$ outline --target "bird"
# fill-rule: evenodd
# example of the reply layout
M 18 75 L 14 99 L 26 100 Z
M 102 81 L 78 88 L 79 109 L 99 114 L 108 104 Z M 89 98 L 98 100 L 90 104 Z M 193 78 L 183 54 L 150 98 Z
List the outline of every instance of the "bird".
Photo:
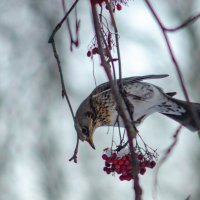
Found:
M 170 92 L 166 93 L 159 87 L 155 85 L 150 83 L 144 82 L 144 80 L 151 79 L 159 79 L 164 78 L 170 76 L 166 74 L 159 74 L 157 75 L 153 75 L 139 76 L 124 78 L 120 80 L 118 79 L 116 82 L 119 87 L 122 83 L 122 90 L 126 100 L 126 106 L 125 112 L 128 112 L 131 119 L 135 127 L 137 127 L 143 122 L 145 118 L 152 114 L 156 112 L 160 113 L 176 121 L 191 131 L 195 132 L 199 130 L 200 124 L 197 123 L 200 121 L 200 103 L 193 103 L 181 100 L 174 98 L 177 92 Z M 78 134 L 78 138 L 82 141 L 87 141 L 94 150 L 95 148 L 93 137 L 94 133 L 97 128 L 103 126 L 115 126 L 124 127 L 124 123 L 117 110 L 117 104 L 113 95 L 110 82 L 106 82 L 96 87 L 91 93 L 80 105 L 77 110 L 75 117 L 75 128 Z

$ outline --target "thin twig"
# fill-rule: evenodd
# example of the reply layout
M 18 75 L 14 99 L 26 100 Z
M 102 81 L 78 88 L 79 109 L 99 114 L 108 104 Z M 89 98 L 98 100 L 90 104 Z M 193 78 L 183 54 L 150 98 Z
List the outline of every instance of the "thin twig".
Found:
M 77 162 L 77 158 L 79 143 L 79 138 L 77 135 L 77 140 L 76 145 L 73 156 L 68 160 L 71 161 L 73 160 L 76 164 Z
M 48 41 L 48 43 L 52 43 L 53 40 L 56 33 L 61 27 L 63 23 L 67 18 L 68 16 L 77 4 L 79 1 L 80 0 L 75 0 L 75 1 L 72 5 L 68 11 L 62 19 L 56 26 L 53 30 L 51 35 Z
M 169 157 L 174 149 L 175 145 L 176 146 L 178 139 L 178 137 L 181 131 L 182 126 L 180 125 L 175 132 L 173 136 L 173 140 L 172 144 L 168 147 L 164 155 L 158 164 L 156 169 L 154 183 L 154 196 L 156 197 L 157 192 L 158 178 L 158 174 L 160 169 L 164 162 L 166 162 L 166 161 Z
M 151 4 L 149 0 L 145 0 L 145 2 L 153 15 L 161 30 L 163 34 L 163 36 L 165 40 L 169 53 L 173 63 L 174 63 L 175 68 L 177 73 L 179 82 L 181 86 L 183 93 L 187 102 L 189 103 L 191 112 L 196 125 L 200 131 L 200 125 L 198 121 L 198 117 L 194 109 L 190 103 L 190 101 L 188 93 L 184 83 L 183 77 L 181 72 L 180 67 L 175 57 L 175 55 L 173 51 L 169 40 L 167 34 L 169 31 L 161 21 L 161 20 L 157 14 L 155 10 Z M 193 16 L 195 17 L 189 19 L 181 25 L 177 27 L 173 30 L 174 29 L 170 29 L 174 31 L 179 30 L 189 24 L 196 20 L 199 16 L 200 14 L 196 16 Z
M 198 14 L 196 15 L 191 17 L 184 22 L 180 25 L 174 28 L 168 28 L 164 27 L 165 31 L 170 32 L 174 32 L 186 27 L 187 26 L 195 22 L 200 16 L 200 14 Z
M 69 33 L 70 41 L 70 50 L 73 51 L 73 45 L 75 45 L 77 47 L 79 44 L 79 40 L 78 35 L 80 24 L 80 20 L 78 20 L 77 15 L 77 11 L 75 6 L 75 16 L 76 20 L 75 18 L 76 30 L 76 39 L 73 38 L 73 36 L 69 20 L 68 16 L 66 19 L 66 25 Z M 65 0 L 62 0 L 62 5 L 64 13 L 66 13 L 66 7 Z
M 56 59 L 57 64 L 59 71 L 61 83 L 62 89 L 62 95 L 63 99 L 65 97 L 66 100 L 70 109 L 71 114 L 73 118 L 75 124 L 75 116 L 69 99 L 66 90 L 63 75 L 60 60 L 57 52 L 56 45 L 54 39 L 54 37 L 57 32 L 61 27 L 63 23 L 67 18 L 68 16 L 75 7 L 79 0 L 76 0 L 60 22 L 57 25 L 52 32 L 51 36 L 50 37 L 48 42 L 51 43 L 55 59 Z M 79 141 L 78 132 L 77 134 L 77 140 L 76 145 L 73 156 L 68 160 L 74 160 L 75 163 L 77 163 L 77 155 L 78 151 Z
M 64 96 L 69 106 L 73 119 L 75 119 L 75 117 L 70 101 L 66 91 L 64 80 L 61 66 L 59 57 L 57 52 L 55 42 L 53 38 L 51 42 L 55 58 L 56 59 L 59 71 L 61 83 L 62 89 L 62 96 L 64 99 Z
M 107 2 L 106 4 L 108 8 L 111 19 L 112 24 L 114 28 L 115 34 L 115 39 L 117 51 L 118 63 L 119 75 L 120 85 L 122 88 L 122 72 L 121 61 L 120 50 L 119 45 L 119 41 L 118 34 L 119 36 L 117 26 L 114 18 L 113 11 L 112 11 L 110 3 Z

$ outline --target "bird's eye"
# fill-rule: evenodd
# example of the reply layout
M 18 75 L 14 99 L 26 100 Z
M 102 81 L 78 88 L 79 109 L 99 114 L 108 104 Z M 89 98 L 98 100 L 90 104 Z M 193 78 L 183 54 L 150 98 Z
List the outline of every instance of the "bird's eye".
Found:
M 90 134 L 89 133 L 89 129 L 86 127 L 82 127 L 82 129 L 81 129 L 83 134 L 86 135 Z

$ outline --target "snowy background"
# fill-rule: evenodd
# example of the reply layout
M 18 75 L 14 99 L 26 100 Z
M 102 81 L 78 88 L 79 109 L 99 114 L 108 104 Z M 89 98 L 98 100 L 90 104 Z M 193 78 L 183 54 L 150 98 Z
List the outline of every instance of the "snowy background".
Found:
M 102 150 L 110 145 L 112 133 L 107 134 L 108 128 L 100 128 L 96 131 L 94 139 L 96 147 L 95 151 L 85 143 L 80 144 L 78 164 L 68 161 L 73 152 L 76 140 L 76 135 L 73 123 L 67 104 L 61 97 L 61 89 L 58 71 L 51 47 L 47 42 L 52 30 L 63 16 L 61 0 L 0 0 L 0 7 L 0 137 L 0 200 L 28 200 L 77 200 L 86 199 L 90 200 L 111 199 L 119 200 L 124 199 L 129 200 L 133 199 L 132 182 L 120 182 L 117 177 L 105 174 L 102 170 L 104 163 L 101 158 Z M 116 19 L 120 35 L 120 41 L 123 72 L 123 77 L 153 74 L 170 74 L 168 78 L 149 81 L 171 92 L 178 91 L 177 97 L 183 99 L 183 94 L 181 90 L 173 64 L 170 58 L 160 30 L 143 1 L 136 0 L 130 2 L 128 7 L 123 7 L 122 11 L 116 13 Z M 162 200 L 184 200 L 190 194 L 192 200 L 200 200 L 200 145 L 198 135 L 185 129 L 181 133 L 175 149 L 170 157 L 160 170 L 157 197 Z M 87 0 L 82 0 L 78 5 L 78 15 L 81 20 L 80 39 L 80 47 L 71 53 L 69 49 L 69 38 L 65 24 L 56 36 L 56 40 L 61 58 L 67 90 L 75 110 L 83 100 L 95 87 L 92 62 L 86 55 L 88 44 L 94 36 L 91 17 L 90 6 Z M 168 34 L 177 59 L 181 67 L 185 81 L 190 97 L 193 101 L 200 102 L 200 57 L 200 20 L 191 25 L 175 33 Z M 165 150 L 173 141 L 172 137 L 179 124 L 159 114 L 154 114 L 145 121 L 139 128 L 144 140 L 162 156 Z M 200 0 L 183 1 L 175 0 L 159 0 L 153 4 L 164 23 L 171 27 L 178 25 L 190 16 L 200 13 Z M 146 174 L 140 178 L 143 189 L 143 200 L 153 200 L 153 183 L 155 175 L 155 170 L 148 170 Z M 98 84 L 107 80 L 103 70 L 99 65 L 99 60 L 95 57 L 95 76 Z M 69 6 L 72 0 L 66 0 Z

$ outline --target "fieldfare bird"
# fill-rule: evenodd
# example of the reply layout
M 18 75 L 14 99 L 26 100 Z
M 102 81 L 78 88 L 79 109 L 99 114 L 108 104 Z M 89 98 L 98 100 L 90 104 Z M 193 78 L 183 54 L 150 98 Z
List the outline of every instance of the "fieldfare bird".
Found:
M 136 127 L 148 116 L 153 113 L 157 112 L 162 114 L 178 122 L 190 130 L 195 131 L 199 130 L 200 124 L 196 123 L 200 121 L 200 103 L 191 103 L 173 98 L 176 92 L 166 93 L 159 87 L 149 83 L 141 82 L 146 79 L 157 79 L 169 76 L 164 74 L 162 75 L 151 75 L 134 77 L 124 78 L 122 80 L 123 85 L 122 88 L 123 93 L 128 101 L 128 108 L 125 112 L 131 113 L 131 118 L 134 123 Z M 102 84 L 97 87 L 93 91 L 80 105 L 76 113 L 75 120 L 75 127 L 78 134 L 80 140 L 86 141 L 95 149 L 93 141 L 93 136 L 95 129 L 101 126 L 117 126 L 124 127 L 123 121 L 119 115 L 117 109 L 117 105 L 111 90 L 110 81 Z M 121 81 L 117 80 L 117 84 L 119 85 Z

